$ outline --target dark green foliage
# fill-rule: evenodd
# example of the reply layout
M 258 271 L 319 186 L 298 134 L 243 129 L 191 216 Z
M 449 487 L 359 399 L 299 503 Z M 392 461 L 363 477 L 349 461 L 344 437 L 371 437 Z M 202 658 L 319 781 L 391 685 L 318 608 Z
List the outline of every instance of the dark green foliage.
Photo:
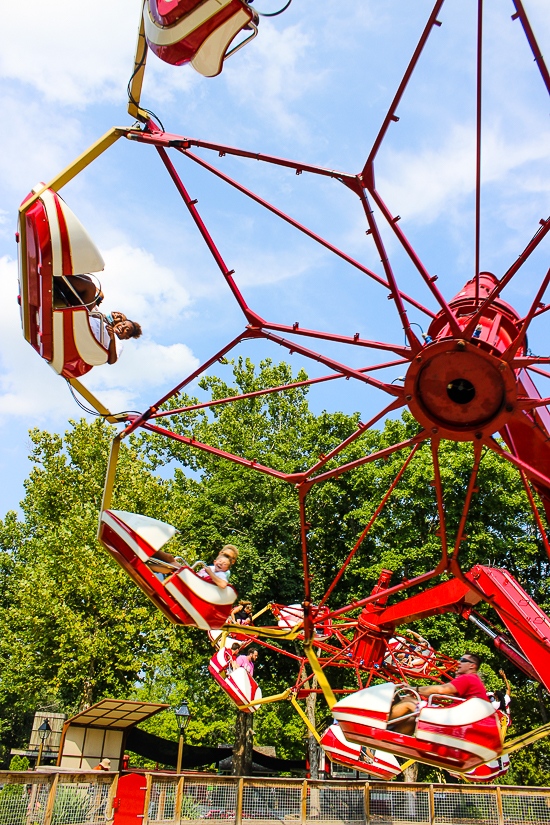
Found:
M 41 703 L 56 701 L 69 712 L 107 696 L 140 698 L 178 704 L 186 697 L 194 715 L 185 735 L 187 743 L 209 745 L 232 742 L 235 708 L 206 672 L 212 648 L 203 632 L 171 626 L 96 543 L 97 522 L 112 427 L 79 421 L 62 437 L 34 430 L 31 434 L 34 468 L 26 484 L 22 520 L 9 512 L 0 526 L 0 739 L 6 755 L 10 747 L 25 745 L 32 712 Z M 231 578 L 241 597 L 249 598 L 258 610 L 271 601 L 286 604 L 303 600 L 303 586 L 298 495 L 293 485 L 177 442 L 142 433 L 124 442 L 117 471 L 113 507 L 165 519 L 181 531 L 170 547 L 175 554 L 210 561 L 225 543 L 237 544 L 241 555 Z M 301 472 L 358 430 L 359 414 L 311 414 L 304 387 L 171 417 L 171 429 L 224 451 L 286 473 Z M 393 570 L 393 583 L 436 567 L 441 552 L 430 443 L 421 446 L 330 598 L 334 608 L 369 594 L 383 567 Z M 465 527 L 468 540 L 461 545 L 460 562 L 465 571 L 478 562 L 507 568 L 544 609 L 549 609 L 548 561 L 534 527 L 528 501 L 516 471 L 489 452 L 482 458 L 476 495 Z M 306 499 L 313 595 L 321 599 L 410 452 L 410 447 L 314 486 Z M 503 666 L 514 684 L 514 736 L 541 723 L 541 706 L 533 684 L 504 660 L 472 625 L 449 615 L 425 620 L 414 627 L 443 653 L 454 656 L 466 647 L 482 654 L 487 685 L 500 688 L 499 668 Z M 276 745 L 278 756 L 303 757 L 305 750 L 305 727 L 287 702 L 262 707 L 254 716 L 255 742 Z M 456 533 L 473 459 L 471 445 L 442 442 L 439 454 L 449 537 Z M 264 362 L 257 372 L 250 361 L 237 361 L 229 384 L 214 376 L 204 377 L 199 386 L 214 399 L 304 379 L 304 372 L 293 378 L 289 366 Z M 365 431 L 323 469 L 336 467 L 413 437 L 420 428 L 408 413 L 379 430 Z M 256 669 L 264 695 L 275 694 L 296 681 L 296 661 L 264 648 Z M 545 741 L 513 757 L 512 782 L 546 785 L 550 779 L 549 749 Z M 143 726 L 155 734 L 177 740 L 177 724 L 171 713 L 162 713 Z M 339 670 L 330 675 L 335 686 L 354 685 L 353 672 Z M 419 779 L 439 780 L 438 772 L 421 765 Z M 172 478 L 159 478 L 154 472 L 164 464 L 173 468 Z M 175 408 L 197 402 L 184 394 L 171 402 Z M 322 699 L 318 703 L 319 726 L 329 715 Z M 490 609 L 481 607 L 489 621 L 497 621 Z

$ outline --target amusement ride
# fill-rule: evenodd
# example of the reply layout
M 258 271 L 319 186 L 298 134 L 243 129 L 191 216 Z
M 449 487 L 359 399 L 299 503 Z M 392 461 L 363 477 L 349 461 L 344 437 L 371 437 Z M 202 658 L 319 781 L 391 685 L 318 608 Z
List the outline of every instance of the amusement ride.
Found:
M 435 695 L 417 705 L 412 735 L 396 731 L 389 714 L 397 696 L 416 693 L 409 680 L 447 681 L 457 665 L 408 626 L 423 618 L 451 613 L 473 623 L 491 639 L 496 649 L 529 677 L 550 689 L 550 620 L 507 570 L 476 564 L 470 571 L 462 568 L 461 549 L 483 454 L 488 451 L 515 468 L 526 492 L 541 539 L 550 559 L 550 547 L 542 519 L 550 517 L 550 398 L 542 398 L 534 382 L 550 358 L 531 354 L 526 337 L 532 323 L 550 308 L 541 303 L 550 280 L 548 269 L 523 317 L 501 295 L 550 230 L 550 218 L 544 218 L 508 269 L 497 276 L 480 268 L 482 0 L 478 0 L 475 262 L 475 274 L 455 297 L 445 298 L 375 186 L 375 161 L 428 39 L 439 26 L 444 0 L 436 1 L 365 163 L 360 172 L 344 172 L 167 132 L 139 102 L 148 53 L 177 67 L 187 63 L 208 78 L 220 74 L 225 61 L 258 35 L 260 15 L 247 0 L 144 0 L 133 71 L 128 88 L 128 111 L 138 122 L 130 128 L 113 128 L 49 183 L 36 186 L 21 204 L 18 234 L 21 314 L 24 336 L 41 357 L 108 421 L 123 425 L 112 443 L 99 522 L 99 541 L 170 622 L 208 631 L 215 648 L 208 672 L 241 710 L 251 713 L 264 702 L 290 700 L 310 730 L 312 725 L 297 701 L 308 695 L 314 677 L 336 721 L 321 735 L 311 729 L 330 759 L 374 776 L 391 779 L 404 768 L 397 758 L 421 761 L 474 781 L 486 781 L 506 773 L 510 753 L 550 733 L 550 725 L 511 741 L 505 739 L 507 715 L 487 701 Z M 101 253 L 58 191 L 121 137 L 156 150 L 243 315 L 244 326 L 238 335 L 141 413 L 111 414 L 79 380 L 84 374 L 108 361 L 108 348 L 92 327 L 93 308 L 60 294 L 59 284 L 80 273 L 98 273 L 105 267 Z M 177 532 L 174 527 L 150 517 L 110 508 L 121 441 L 141 429 L 292 485 L 299 499 L 304 590 L 301 604 L 268 606 L 271 623 L 236 625 L 229 620 L 239 597 L 232 585 L 221 589 L 194 569 L 198 563 L 161 561 L 160 550 Z M 271 321 L 260 316 L 247 302 L 174 165 L 174 155 L 192 161 L 338 256 L 386 291 L 404 332 L 404 343 L 379 342 Z M 311 466 L 289 474 L 170 430 L 170 420 L 211 404 L 175 407 L 176 395 L 243 341 L 269 341 L 325 366 L 329 375 L 215 401 L 218 405 L 338 378 L 354 380 L 385 396 L 379 412 Z M 341 607 L 331 608 L 330 596 L 422 446 L 429 450 L 439 519 L 440 558 L 436 566 L 408 580 L 392 582 L 392 571 L 383 569 L 373 591 Z M 198 156 L 195 147 L 335 180 L 354 193 L 383 266 L 379 275 Z M 403 456 L 403 463 L 322 600 L 312 599 L 306 499 L 313 486 L 397 453 Z M 265 697 L 249 671 L 236 665 L 235 647 L 243 651 L 252 640 L 297 660 L 296 682 L 276 696 Z M 473 458 L 457 533 L 447 530 L 440 453 L 442 441 L 471 442 Z M 415 436 L 345 463 L 338 457 L 388 414 L 407 409 L 420 427 Z M 385 246 L 377 215 L 385 222 L 433 298 L 435 312 L 401 290 Z M 394 360 L 355 368 L 305 346 L 308 341 L 337 343 L 363 351 L 389 353 Z M 521 0 L 513 0 L 514 19 L 522 26 L 545 89 L 550 93 L 550 76 Z M 331 685 L 333 668 L 348 668 L 357 687 L 337 691 Z M 404 371 L 403 386 L 376 379 L 375 372 L 396 365 Z M 419 336 L 406 313 L 409 305 L 427 317 L 427 332 Z M 498 626 L 491 626 L 475 607 L 487 604 L 493 609 Z

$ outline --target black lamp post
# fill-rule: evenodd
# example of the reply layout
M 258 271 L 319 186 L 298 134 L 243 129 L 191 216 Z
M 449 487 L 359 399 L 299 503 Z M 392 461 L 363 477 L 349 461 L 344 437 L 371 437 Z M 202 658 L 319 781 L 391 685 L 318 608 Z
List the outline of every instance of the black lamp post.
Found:
M 38 730 L 38 734 L 40 739 L 40 743 L 38 755 L 36 763 L 36 769 L 40 764 L 42 755 L 43 747 L 52 730 L 50 725 L 48 719 L 44 719 L 46 720 L 39 726 Z
M 178 753 L 176 771 L 179 775 L 181 771 L 182 754 L 184 737 L 184 732 L 187 727 L 191 717 L 190 711 L 187 702 L 184 700 L 179 708 L 175 709 L 174 713 L 180 729 L 180 733 L 178 747 Z

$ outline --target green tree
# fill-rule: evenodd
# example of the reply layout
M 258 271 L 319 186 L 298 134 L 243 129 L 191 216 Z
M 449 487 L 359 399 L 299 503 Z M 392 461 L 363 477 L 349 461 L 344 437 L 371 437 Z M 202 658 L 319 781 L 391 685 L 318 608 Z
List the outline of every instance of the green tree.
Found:
M 15 745 L 23 745 L 33 710 L 46 699 L 58 701 L 69 712 L 106 696 L 133 697 L 176 704 L 188 699 L 193 716 L 186 735 L 188 743 L 210 745 L 232 741 L 235 722 L 235 708 L 207 673 L 212 648 L 204 632 L 171 626 L 96 542 L 96 528 L 112 428 L 99 421 L 89 425 L 82 421 L 73 424 L 63 438 L 36 430 L 31 433 L 33 469 L 27 482 L 21 520 L 10 512 L 0 525 L 0 566 L 2 610 L 0 614 L 0 735 L 4 753 Z M 181 531 L 172 541 L 174 552 L 191 560 L 213 557 L 225 543 L 237 543 L 241 553 L 232 578 L 240 596 L 250 598 L 258 610 L 271 601 L 286 605 L 304 598 L 297 489 L 290 484 L 180 443 L 141 433 L 122 443 L 112 507 L 166 520 Z M 358 429 L 359 414 L 311 413 L 304 387 L 171 417 L 171 428 L 182 434 L 289 474 L 306 469 Z M 394 570 L 394 583 L 434 567 L 439 557 L 438 521 L 429 445 L 420 448 L 332 595 L 330 605 L 337 608 L 369 593 L 383 567 Z M 544 609 L 548 609 L 548 561 L 535 530 L 525 493 L 513 469 L 488 452 L 481 462 L 478 492 L 470 512 L 460 560 L 465 571 L 478 561 L 508 568 Z M 312 487 L 306 501 L 313 598 L 321 599 L 409 453 L 403 451 Z M 501 684 L 497 672 L 503 661 L 477 629 L 452 615 L 425 620 L 414 627 L 443 652 L 453 656 L 465 646 L 482 653 L 488 686 Z M 258 370 L 247 360 L 233 363 L 231 380 L 205 376 L 199 385 L 213 400 L 306 378 L 303 372 L 293 378 L 289 365 L 264 362 Z M 303 756 L 305 728 L 288 702 L 264 706 L 254 714 L 255 742 L 275 745 L 280 756 Z M 440 452 L 449 534 L 456 530 L 472 462 L 471 446 L 443 441 Z M 326 467 L 337 466 L 411 437 L 419 428 L 408 413 L 379 430 L 366 431 Z M 299 669 L 295 660 L 264 647 L 256 671 L 265 696 L 294 683 Z M 505 666 L 515 688 L 514 734 L 540 724 L 540 705 L 533 684 L 511 666 Z M 542 783 L 550 779 L 545 741 L 522 754 L 513 775 L 523 782 Z M 160 714 L 145 725 L 150 731 L 177 740 L 176 722 L 171 714 Z M 354 672 L 340 669 L 330 674 L 335 687 L 354 686 Z M 317 724 L 321 728 L 330 716 L 322 700 L 317 705 Z M 197 402 L 183 394 L 166 410 Z M 438 780 L 430 768 L 420 767 L 420 777 Z M 528 753 L 537 753 L 536 772 Z

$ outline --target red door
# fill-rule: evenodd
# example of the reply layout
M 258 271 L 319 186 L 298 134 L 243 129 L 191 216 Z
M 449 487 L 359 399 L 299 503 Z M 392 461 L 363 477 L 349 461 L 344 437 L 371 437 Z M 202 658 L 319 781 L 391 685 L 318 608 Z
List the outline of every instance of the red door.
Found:
M 132 773 L 120 777 L 118 783 L 116 795 L 113 806 L 114 814 L 113 825 L 142 825 L 144 816 L 144 810 L 146 791 L 146 777 L 142 774 Z

